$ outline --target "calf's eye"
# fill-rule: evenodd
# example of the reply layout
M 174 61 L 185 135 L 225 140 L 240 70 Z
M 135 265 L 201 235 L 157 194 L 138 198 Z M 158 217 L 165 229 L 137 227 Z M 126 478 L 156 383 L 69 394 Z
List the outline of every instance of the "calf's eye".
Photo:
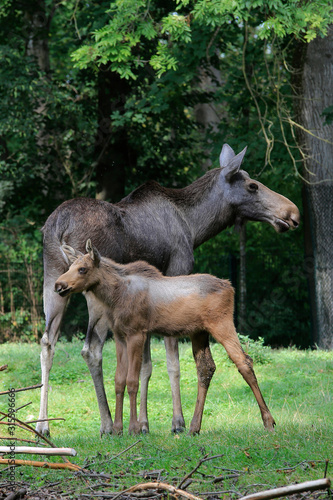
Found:
M 87 268 L 82 267 L 81 268 L 80 267 L 78 271 L 79 273 L 80 274 L 85 274 L 87 270 L 85 269 Z

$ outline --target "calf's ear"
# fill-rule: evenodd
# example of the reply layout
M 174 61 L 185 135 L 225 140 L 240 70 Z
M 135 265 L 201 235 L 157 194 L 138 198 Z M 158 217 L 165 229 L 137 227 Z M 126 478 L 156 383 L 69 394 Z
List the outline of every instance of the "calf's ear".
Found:
M 60 248 L 68 264 L 70 264 L 70 265 L 76 261 L 78 257 L 84 255 L 80 252 L 75 250 L 70 246 L 65 244 L 63 244 Z
M 98 267 L 100 262 L 101 257 L 98 251 L 92 244 L 91 240 L 89 238 L 86 243 L 86 250 L 90 257 L 93 261 L 96 267 Z

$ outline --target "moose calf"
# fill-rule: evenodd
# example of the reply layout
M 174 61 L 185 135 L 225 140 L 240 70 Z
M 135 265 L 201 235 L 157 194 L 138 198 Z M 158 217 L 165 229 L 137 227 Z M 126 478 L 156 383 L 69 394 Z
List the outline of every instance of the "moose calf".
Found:
M 259 406 L 265 428 L 273 430 L 275 422 L 261 394 L 253 368 L 251 358 L 245 354 L 240 344 L 233 321 L 234 291 L 229 281 L 205 274 L 173 277 L 166 277 L 154 267 L 142 261 L 122 265 L 101 256 L 89 239 L 86 244 L 87 255 L 83 254 L 64 244 L 61 248 L 71 264 L 70 269 L 58 279 L 55 285 L 55 291 L 62 296 L 80 292 L 92 293 L 100 309 L 100 314 L 106 314 L 116 342 L 117 364 L 115 377 L 116 407 L 113 433 L 122 433 L 123 400 L 126 384 L 130 400 L 130 416 L 129 433 L 139 433 L 143 429 L 137 418 L 137 407 L 136 402 L 144 343 L 148 335 L 152 333 L 177 337 L 187 336 L 191 338 L 193 354 L 196 363 L 198 382 L 198 395 L 195 409 L 189 432 L 193 435 L 199 433 L 207 390 L 215 370 L 215 365 L 209 349 L 209 333 L 225 348 L 230 358 L 236 365 L 239 371 L 252 390 Z M 87 342 L 94 325 L 88 325 Z

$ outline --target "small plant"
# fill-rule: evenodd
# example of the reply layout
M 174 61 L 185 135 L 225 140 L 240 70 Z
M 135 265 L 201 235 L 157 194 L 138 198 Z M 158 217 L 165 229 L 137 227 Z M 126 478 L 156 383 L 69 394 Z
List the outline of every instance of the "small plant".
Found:
M 261 337 L 255 340 L 246 335 L 238 334 L 239 339 L 244 350 L 253 360 L 255 364 L 267 364 L 272 361 L 271 350 L 270 346 L 264 346 L 264 339 Z

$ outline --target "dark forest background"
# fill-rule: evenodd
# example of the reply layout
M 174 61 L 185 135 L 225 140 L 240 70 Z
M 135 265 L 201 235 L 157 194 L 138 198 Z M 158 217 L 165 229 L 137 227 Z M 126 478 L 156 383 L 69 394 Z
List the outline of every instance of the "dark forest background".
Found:
M 332 348 L 333 272 L 331 215 L 333 195 L 332 110 L 333 69 L 329 56 L 333 51 L 331 7 L 329 3 L 303 2 L 302 10 L 295 1 L 279 1 L 233 2 L 141 1 L 92 2 L 40 0 L 24 1 L 4 0 L 0 14 L 0 341 L 36 341 L 41 337 L 44 325 L 42 306 L 42 227 L 49 214 L 62 202 L 73 197 L 86 196 L 116 202 L 146 180 L 153 179 L 168 187 L 183 187 L 217 165 L 223 143 L 227 143 L 237 152 L 248 146 L 243 168 L 254 178 L 292 200 L 300 208 L 303 223 L 297 231 L 279 235 L 268 225 L 250 222 L 246 227 L 246 249 L 240 270 L 239 235 L 233 228 L 225 231 L 196 250 L 195 272 L 207 272 L 230 279 L 236 288 L 236 321 L 241 332 L 254 338 L 262 337 L 269 345 Z M 69 306 L 62 333 L 68 337 L 84 333 L 87 322 L 85 301 L 79 296 Z

